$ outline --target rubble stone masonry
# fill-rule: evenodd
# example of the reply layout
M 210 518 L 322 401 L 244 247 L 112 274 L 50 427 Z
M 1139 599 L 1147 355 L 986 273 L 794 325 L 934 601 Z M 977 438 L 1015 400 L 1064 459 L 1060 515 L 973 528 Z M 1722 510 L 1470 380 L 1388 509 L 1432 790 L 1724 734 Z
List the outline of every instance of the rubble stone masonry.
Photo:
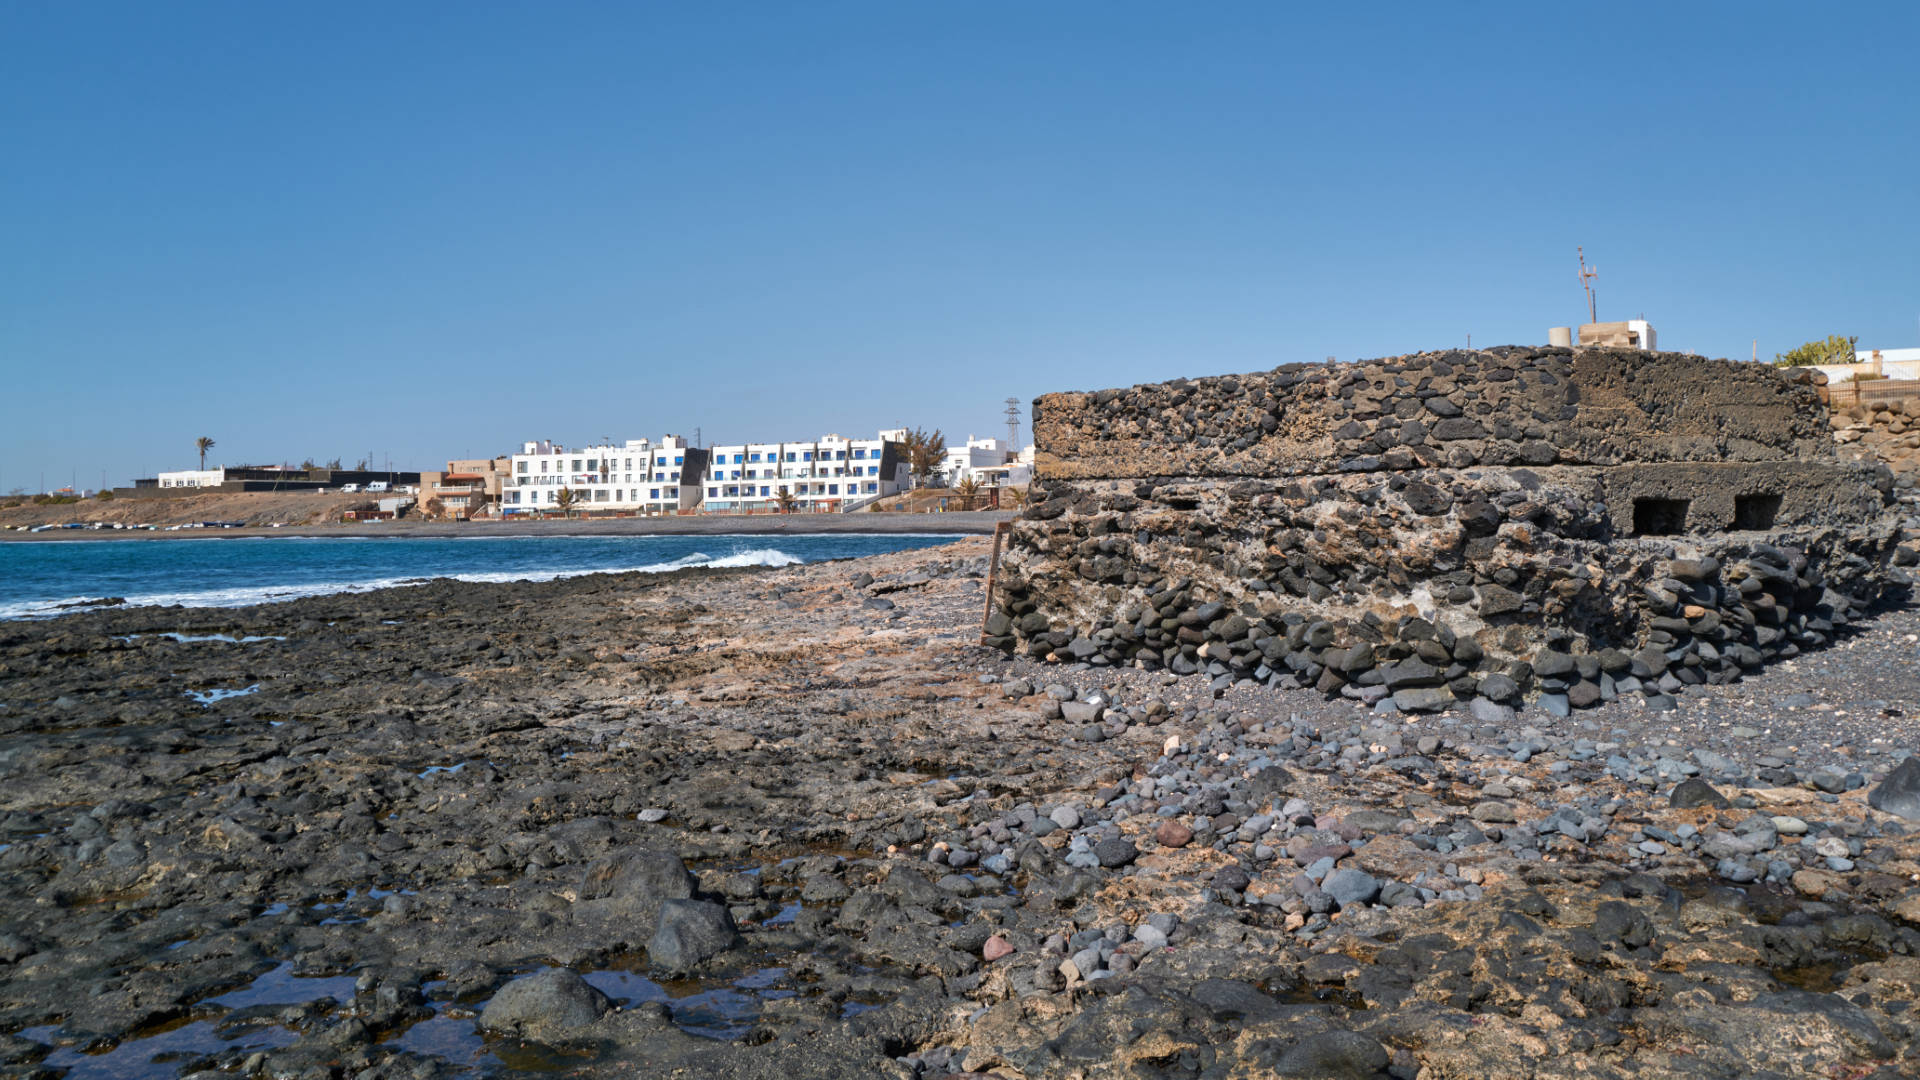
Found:
M 1466 700 L 1507 706 L 1535 696 L 1553 712 L 1636 693 L 1665 708 L 1683 685 L 1727 682 L 1764 662 L 1823 645 L 1906 575 L 1888 567 L 1899 536 L 1887 468 L 1838 454 L 1816 372 L 1625 349 L 1511 347 L 1428 353 L 1341 365 L 1289 365 L 1268 372 L 1045 396 L 1033 403 L 1037 480 L 1012 539 L 988 632 L 992 644 L 1044 658 L 1210 672 L 1224 687 L 1244 678 L 1344 695 L 1385 710 L 1432 711 Z

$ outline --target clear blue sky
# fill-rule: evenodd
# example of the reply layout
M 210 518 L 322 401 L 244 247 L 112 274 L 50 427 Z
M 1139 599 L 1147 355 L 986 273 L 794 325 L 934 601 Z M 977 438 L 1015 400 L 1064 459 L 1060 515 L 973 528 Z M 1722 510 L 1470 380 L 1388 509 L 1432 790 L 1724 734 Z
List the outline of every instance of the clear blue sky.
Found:
M 115 482 L 193 463 L 192 439 L 210 434 L 224 463 L 390 455 L 398 468 L 507 450 L 518 442 L 705 432 L 707 442 L 938 425 L 952 438 L 999 433 L 1002 398 L 1464 344 L 1542 343 L 1547 326 L 1585 321 L 1574 246 L 1598 264 L 1601 318 L 1650 317 L 1664 346 L 1744 359 L 1839 331 L 1881 348 L 1920 345 L 1920 4 L 1352 5 L 1089 3 L 74 3 L 0 4 L 0 367 L 11 399 L 0 441 L 0 489 Z

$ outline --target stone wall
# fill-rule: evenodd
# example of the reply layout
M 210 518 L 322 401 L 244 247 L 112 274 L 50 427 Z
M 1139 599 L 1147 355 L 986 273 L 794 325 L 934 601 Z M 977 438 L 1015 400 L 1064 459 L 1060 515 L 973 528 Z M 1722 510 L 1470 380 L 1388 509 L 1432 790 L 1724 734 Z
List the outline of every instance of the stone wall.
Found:
M 1683 684 L 1728 681 L 1768 660 L 1822 645 L 1883 592 L 1898 528 L 1888 510 L 1889 473 L 1837 454 L 1815 380 L 1805 372 L 1624 349 L 1503 349 L 1447 352 L 1043 397 L 1033 404 L 1038 472 L 1030 505 L 1015 528 L 989 633 L 995 644 L 1042 657 L 1209 672 L 1224 686 L 1246 678 L 1420 710 L 1481 698 L 1497 708 L 1536 694 L 1553 710 L 1638 692 L 1664 707 Z
M 1843 452 L 1884 461 L 1894 473 L 1897 488 L 1910 492 L 1920 481 L 1920 397 L 1867 402 L 1834 410 L 1830 420 L 1835 441 L 1844 447 Z

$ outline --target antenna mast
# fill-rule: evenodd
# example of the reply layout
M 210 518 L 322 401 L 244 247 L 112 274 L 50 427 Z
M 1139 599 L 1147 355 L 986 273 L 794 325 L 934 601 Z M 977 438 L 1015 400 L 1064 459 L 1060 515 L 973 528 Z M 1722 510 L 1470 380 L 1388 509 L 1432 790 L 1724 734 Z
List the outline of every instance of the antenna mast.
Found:
M 1004 400 L 1006 421 L 1009 434 L 1009 447 L 1014 450 L 1018 449 L 1020 418 L 1019 398 L 1010 397 Z
M 1590 267 L 1585 263 L 1583 247 L 1577 247 L 1577 252 L 1580 264 L 1579 276 L 1589 304 L 1590 316 L 1590 323 L 1597 323 L 1597 312 L 1592 281 L 1596 280 L 1598 275 L 1597 267 Z

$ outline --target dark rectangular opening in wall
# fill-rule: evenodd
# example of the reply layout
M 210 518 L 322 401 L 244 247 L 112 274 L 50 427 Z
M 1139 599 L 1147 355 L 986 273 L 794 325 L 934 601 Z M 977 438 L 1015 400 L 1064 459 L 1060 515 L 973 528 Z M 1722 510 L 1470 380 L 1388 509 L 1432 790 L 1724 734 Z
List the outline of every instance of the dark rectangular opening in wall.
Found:
M 1638 498 L 1633 501 L 1633 523 L 1635 535 L 1645 536 L 1676 535 L 1684 532 L 1690 500 L 1680 499 Z
M 1756 494 L 1752 495 L 1736 496 L 1733 529 L 1738 530 L 1765 530 L 1773 527 L 1781 502 L 1781 496 L 1776 494 Z

